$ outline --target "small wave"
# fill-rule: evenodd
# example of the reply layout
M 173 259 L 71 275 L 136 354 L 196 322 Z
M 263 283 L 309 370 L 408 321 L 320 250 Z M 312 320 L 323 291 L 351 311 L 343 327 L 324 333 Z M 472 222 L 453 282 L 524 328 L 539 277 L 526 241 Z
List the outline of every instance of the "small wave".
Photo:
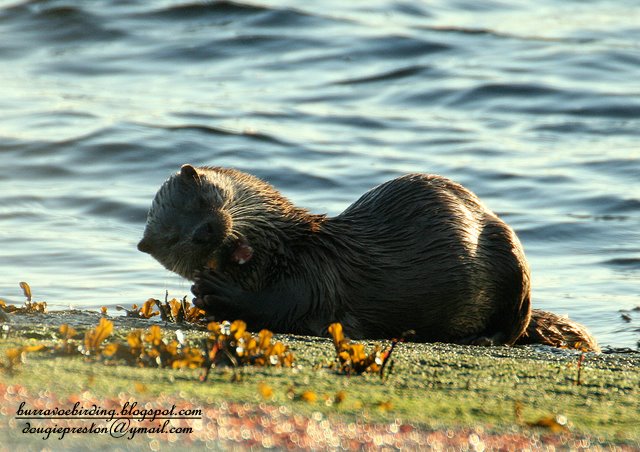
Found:
M 250 23 L 252 26 L 270 28 L 276 28 L 308 27 L 312 26 L 317 27 L 321 26 L 323 22 L 327 21 L 327 18 L 322 16 L 309 14 L 293 9 L 270 9 L 264 14 L 262 14 L 251 19 Z
M 222 128 L 200 125 L 180 125 L 178 126 L 150 126 L 170 131 L 193 131 L 204 134 L 228 136 L 240 136 L 259 141 L 274 144 L 286 146 L 290 143 L 265 133 L 250 130 L 238 131 Z
M 146 221 L 147 211 L 146 209 L 123 202 L 107 198 L 95 197 L 97 198 L 82 199 L 82 203 L 86 206 L 81 211 L 84 215 L 108 218 L 117 218 L 121 221 L 138 225 L 142 224 Z
M 102 77 L 113 75 L 121 75 L 128 74 L 133 72 L 130 65 L 109 61 L 100 56 L 92 57 L 92 56 L 80 61 L 75 61 L 68 59 L 52 61 L 44 64 L 42 68 L 39 72 L 44 74 L 48 74 L 54 72 L 58 74 L 75 76 Z
M 191 3 L 171 6 L 138 15 L 138 19 L 157 19 L 165 21 L 186 21 L 212 24 L 227 25 L 240 20 L 246 20 L 248 25 L 256 27 L 294 27 L 311 24 L 318 21 L 320 17 L 289 8 L 278 8 L 228 1 L 217 1 L 210 3 Z
M 389 127 L 384 121 L 369 117 L 353 115 L 326 115 L 322 117 L 323 122 L 335 124 L 343 126 L 351 126 L 366 129 L 373 129 L 377 130 L 389 128 Z
M 576 236 L 580 236 L 582 242 L 591 239 L 601 239 L 601 228 L 586 222 L 563 222 L 561 223 L 550 223 L 531 226 L 526 226 L 518 230 L 518 234 L 520 238 L 526 241 L 542 240 L 546 243 L 559 242 L 565 242 L 570 243 L 575 241 Z
M 322 42 L 312 38 L 302 37 L 294 39 L 290 36 L 283 36 L 253 33 L 202 41 L 198 43 L 188 42 L 179 42 L 168 45 L 164 43 L 156 49 L 149 52 L 147 58 L 164 63 L 168 61 L 174 62 L 179 61 L 184 61 L 190 64 L 210 64 L 211 60 L 229 61 L 243 57 L 249 58 L 254 57 L 258 58 L 271 53 L 286 53 L 302 49 L 322 47 Z M 282 67 L 281 62 L 276 65 Z
M 322 42 L 313 38 L 309 38 L 263 34 L 243 34 L 234 37 L 217 40 L 215 41 L 216 45 L 224 46 L 223 48 L 236 51 L 241 50 L 258 54 L 263 51 L 267 50 L 271 51 L 279 49 L 289 51 L 304 48 L 321 46 Z
M 492 101 L 488 104 L 494 103 L 498 99 L 510 99 L 517 98 L 521 102 L 523 100 L 532 99 L 539 103 L 541 97 L 545 97 L 555 99 L 565 93 L 555 88 L 540 85 L 530 84 L 522 84 L 490 83 L 464 90 L 461 94 L 455 97 L 450 101 L 450 105 L 457 106 L 481 104 L 486 104 L 488 100 Z
M 74 176 L 74 172 L 69 167 L 65 165 L 55 164 L 31 164 L 28 168 L 28 177 L 31 178 L 35 177 L 55 180 L 56 179 L 66 179 L 70 177 L 70 176 Z
M 612 212 L 610 213 L 625 212 L 632 213 L 637 215 L 640 211 L 640 199 L 617 199 L 612 202 L 609 206 L 604 209 L 604 212 Z
M 352 59 L 369 57 L 378 61 L 381 59 L 396 59 L 415 58 L 441 52 L 452 50 L 452 45 L 439 42 L 430 41 L 412 36 L 400 35 L 388 35 L 386 36 L 377 36 L 372 38 L 366 39 L 361 47 L 353 49 L 349 54 Z
M 8 8 L 3 11 L 3 19 L 10 21 L 17 30 L 28 33 L 39 42 L 46 45 L 52 42 L 69 43 L 81 40 L 86 42 L 109 41 L 127 36 L 126 32 L 120 29 L 111 28 L 104 25 L 105 20 L 80 7 L 68 6 L 43 6 L 42 2 L 28 2 L 12 8 Z
M 333 85 L 348 85 L 363 84 L 402 79 L 423 73 L 428 69 L 426 66 L 420 65 L 406 67 L 368 76 L 356 78 L 350 78 L 337 81 L 330 83 Z
M 640 116 L 640 104 L 634 103 L 630 98 L 625 98 L 623 102 L 622 98 L 619 102 L 611 102 L 603 101 L 596 105 L 588 105 L 563 109 L 562 108 L 559 112 L 567 115 L 585 117 L 610 118 L 639 120 Z
M 621 213 L 636 214 L 640 211 L 640 200 L 631 198 L 623 198 L 613 195 L 601 196 L 584 197 L 573 201 L 573 204 L 587 207 L 590 210 L 599 214 L 590 217 L 604 220 L 611 219 L 628 219 Z
M 638 120 L 640 116 L 640 104 L 633 99 L 617 95 L 608 94 L 596 96 L 595 92 L 556 88 L 538 84 L 508 83 L 487 83 L 464 90 L 449 97 L 448 105 L 455 107 L 471 107 L 492 110 L 508 111 L 534 115 L 563 115 L 584 118 L 597 118 Z M 588 126 L 581 124 L 573 124 L 573 128 L 583 128 Z M 548 129 L 555 126 L 543 126 Z M 570 127 L 565 124 L 560 127 Z
M 619 269 L 630 270 L 640 270 L 640 258 L 614 258 L 602 261 L 600 264 Z
M 522 35 L 511 33 L 502 32 L 487 28 L 448 26 L 420 26 L 415 29 L 427 30 L 442 33 L 447 33 L 474 36 L 479 35 L 501 38 L 513 39 L 523 41 L 531 41 L 554 42 L 574 44 L 587 44 L 597 41 L 593 38 L 565 37 L 551 37 L 532 35 Z
M 596 92 L 583 92 L 561 91 L 557 90 L 553 97 L 547 96 L 547 103 L 542 103 L 537 97 L 528 102 L 520 101 L 520 105 L 510 107 L 514 110 L 525 113 L 539 115 L 564 115 L 572 117 L 605 119 L 637 121 L 640 117 L 640 104 L 631 96 L 625 96 L 614 94 L 604 94 Z M 600 134 L 610 135 L 612 128 L 599 129 Z M 612 129 L 619 125 L 613 124 Z
M 390 6 L 391 10 L 399 13 L 404 14 L 413 18 L 418 17 L 428 18 L 434 16 L 427 9 L 427 5 L 423 5 L 426 7 L 421 7 L 420 3 L 411 1 L 412 2 L 393 2 Z
M 267 7 L 245 4 L 229 1 L 217 1 L 212 3 L 207 2 L 197 3 L 190 3 L 170 6 L 150 12 L 139 15 L 140 18 L 152 18 L 176 20 L 201 20 L 213 17 L 219 17 L 223 14 L 228 20 L 231 15 L 243 16 L 270 11 Z
M 333 179 L 291 167 L 268 171 L 268 173 L 264 172 L 257 172 L 257 175 L 272 184 L 277 189 L 282 190 L 286 189 L 292 191 L 320 189 L 325 190 L 342 186 Z
M 623 136 L 628 135 L 636 136 L 639 132 L 612 118 L 609 122 L 600 121 L 596 122 L 586 122 L 571 119 L 573 120 L 565 120 L 555 123 L 549 123 L 534 125 L 529 129 L 532 131 L 557 133 L 572 136 L 577 134 L 588 135 L 595 135 L 607 137 L 614 135 L 619 135 Z
M 581 166 L 592 172 L 600 175 L 603 174 L 608 174 L 616 178 L 616 179 L 625 178 L 631 183 L 637 183 L 640 172 L 640 159 L 626 158 L 607 158 L 583 162 Z

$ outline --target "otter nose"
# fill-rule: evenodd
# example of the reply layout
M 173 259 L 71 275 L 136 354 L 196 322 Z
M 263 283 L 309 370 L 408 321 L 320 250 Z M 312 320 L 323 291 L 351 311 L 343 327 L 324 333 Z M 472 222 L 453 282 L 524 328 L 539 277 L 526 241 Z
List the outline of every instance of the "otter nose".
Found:
M 218 229 L 215 224 L 211 222 L 207 222 L 197 228 L 194 232 L 192 236 L 192 241 L 197 244 L 204 244 L 212 242 L 219 234 Z

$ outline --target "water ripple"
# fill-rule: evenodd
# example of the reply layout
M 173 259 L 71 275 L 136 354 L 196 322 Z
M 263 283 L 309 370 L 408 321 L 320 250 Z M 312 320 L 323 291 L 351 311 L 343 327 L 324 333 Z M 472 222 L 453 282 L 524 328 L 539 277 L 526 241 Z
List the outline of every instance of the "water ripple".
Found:
M 232 166 L 267 179 L 297 204 L 318 212 L 338 213 L 372 186 L 405 173 L 419 171 L 443 174 L 468 186 L 517 230 L 532 267 L 536 307 L 564 311 L 585 322 L 603 344 L 633 345 L 638 333 L 617 329 L 618 310 L 636 306 L 639 262 L 640 221 L 640 107 L 637 69 L 640 64 L 638 14 L 626 2 L 572 3 L 570 16 L 565 1 L 519 2 L 461 0 L 353 2 L 259 2 L 98 1 L 26 0 L 0 5 L 0 87 L 0 157 L 4 170 L 0 175 L 0 244 L 5 258 L 0 265 L 0 297 L 15 289 L 15 282 L 26 278 L 47 297 L 96 306 L 110 302 L 116 292 L 138 303 L 165 288 L 176 294 L 187 294 L 189 286 L 135 249 L 151 199 L 161 183 L 184 163 Z M 86 302 L 86 287 L 92 287 L 92 302 Z
M 409 77 L 422 74 L 429 69 L 425 66 L 421 65 L 415 65 L 417 66 L 412 66 L 393 70 L 369 76 L 355 78 L 351 78 L 332 82 L 332 84 L 339 85 L 368 84 L 368 83 L 383 82 L 391 80 L 403 79 Z

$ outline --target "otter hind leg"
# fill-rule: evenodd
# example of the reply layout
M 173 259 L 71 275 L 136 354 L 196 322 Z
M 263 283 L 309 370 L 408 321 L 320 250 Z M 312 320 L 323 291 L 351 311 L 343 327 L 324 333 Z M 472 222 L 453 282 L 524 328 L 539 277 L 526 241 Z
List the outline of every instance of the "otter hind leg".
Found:
M 482 264 L 481 276 L 487 281 L 491 281 L 489 288 L 493 313 L 486 327 L 484 334 L 490 337 L 500 334 L 504 335 L 501 343 L 508 345 L 513 345 L 526 329 L 531 316 L 530 295 L 530 277 L 529 268 L 522 247 L 515 234 L 507 225 L 497 218 L 492 221 L 488 220 L 480 235 L 478 246 Z
M 504 345 L 507 339 L 506 335 L 502 332 L 498 332 L 490 336 L 484 335 L 476 335 L 468 336 L 459 340 L 455 342 L 462 345 L 490 346 Z

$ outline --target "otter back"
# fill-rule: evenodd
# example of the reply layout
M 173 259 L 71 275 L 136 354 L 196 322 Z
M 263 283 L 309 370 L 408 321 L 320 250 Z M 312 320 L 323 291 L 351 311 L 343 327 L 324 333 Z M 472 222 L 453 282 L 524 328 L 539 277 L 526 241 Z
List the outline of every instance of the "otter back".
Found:
M 399 338 L 406 330 L 414 330 L 413 340 L 512 344 L 524 333 L 531 318 L 529 269 L 520 243 L 512 229 L 493 213 L 471 191 L 441 176 L 411 173 L 373 188 L 337 217 L 313 214 L 292 204 L 268 183 L 236 170 L 186 165 L 168 180 L 156 195 L 139 248 L 157 258 L 166 267 L 194 281 L 195 302 L 218 319 L 243 319 L 254 329 L 265 328 L 284 333 L 324 335 L 329 324 L 341 321 L 346 334 L 353 338 Z

